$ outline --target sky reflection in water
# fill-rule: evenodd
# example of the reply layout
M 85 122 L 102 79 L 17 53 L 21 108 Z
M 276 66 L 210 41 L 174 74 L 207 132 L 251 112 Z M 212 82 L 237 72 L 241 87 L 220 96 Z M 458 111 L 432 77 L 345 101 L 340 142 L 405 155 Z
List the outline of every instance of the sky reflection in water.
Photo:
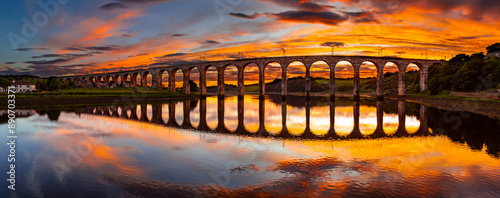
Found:
M 19 144 L 18 180 L 19 188 L 15 193 L 19 197 L 107 197 L 162 196 L 191 197 L 197 195 L 222 196 L 279 195 L 308 196 L 387 196 L 391 197 L 424 196 L 461 196 L 500 195 L 500 160 L 483 149 L 473 150 L 466 144 L 452 141 L 448 136 L 417 135 L 420 127 L 419 112 L 411 114 L 407 103 L 405 125 L 408 135 L 401 137 L 354 139 L 347 138 L 336 140 L 320 139 L 268 138 L 221 133 L 204 132 L 152 124 L 123 118 L 62 111 L 57 121 L 49 121 L 46 115 L 36 114 L 26 118 L 18 118 Z M 359 118 L 359 132 L 365 137 L 377 133 L 377 108 L 368 102 L 361 101 L 359 105 L 359 117 L 355 118 L 356 111 L 352 101 L 335 101 L 334 128 L 339 137 L 348 137 L 353 130 L 355 121 Z M 330 105 L 317 106 L 320 102 L 311 100 L 309 129 L 314 136 L 324 136 L 330 133 Z M 296 106 L 293 100 L 286 107 L 286 128 L 291 135 L 299 137 L 307 128 L 305 107 Z M 265 101 L 265 128 L 268 133 L 278 135 L 283 131 L 282 105 L 267 97 Z M 257 134 L 260 128 L 259 115 L 259 98 L 251 96 L 244 96 L 244 129 Z M 230 131 L 238 130 L 238 97 L 229 97 L 224 102 L 224 127 Z M 218 128 L 218 97 L 208 97 L 206 101 L 206 122 L 211 130 Z M 398 112 L 388 109 L 383 112 L 383 129 L 386 134 L 396 134 L 399 126 Z M 189 106 L 192 126 L 200 126 L 200 101 Z M 175 106 L 175 118 L 178 125 L 183 125 L 185 104 L 178 102 Z M 169 119 L 168 104 L 162 104 L 162 118 L 165 124 Z M 153 104 L 145 105 L 148 121 L 154 117 Z M 137 105 L 137 119 L 141 118 L 141 105 Z M 1 149 L 0 154 L 6 156 L 6 149 Z M 127 115 L 132 115 L 129 108 Z

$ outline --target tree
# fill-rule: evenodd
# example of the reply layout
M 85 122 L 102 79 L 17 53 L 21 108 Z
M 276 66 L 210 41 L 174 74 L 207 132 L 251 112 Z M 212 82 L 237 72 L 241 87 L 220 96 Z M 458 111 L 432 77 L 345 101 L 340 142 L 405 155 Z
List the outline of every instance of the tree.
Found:
M 11 81 L 7 79 L 3 78 L 0 78 L 0 87 L 4 88 L 5 89 L 9 88 L 7 87 L 11 85 Z
M 42 90 L 47 90 L 48 84 L 47 79 L 39 79 L 35 84 L 37 89 Z
M 195 92 L 199 91 L 197 84 L 192 80 L 189 80 L 190 90 L 191 92 Z
M 29 83 L 35 84 L 35 83 L 32 78 L 26 78 L 22 79 L 22 81 L 31 82 Z
M 50 77 L 48 80 L 48 86 L 47 90 L 49 91 L 53 91 L 60 90 L 61 88 L 61 82 L 55 77 Z
M 500 51 L 500 43 L 496 43 L 494 44 L 493 44 L 489 46 L 486 48 L 488 53 Z

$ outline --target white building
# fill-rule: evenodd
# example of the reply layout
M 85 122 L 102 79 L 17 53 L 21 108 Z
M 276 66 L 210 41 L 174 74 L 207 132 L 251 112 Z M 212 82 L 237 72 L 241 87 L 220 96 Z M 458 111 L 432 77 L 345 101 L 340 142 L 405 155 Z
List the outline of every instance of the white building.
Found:
M 491 56 L 489 57 L 493 56 L 500 57 L 500 51 L 497 51 L 493 52 L 487 53 L 487 56 Z
M 14 79 L 11 86 L 14 86 L 16 92 L 20 92 L 21 93 L 26 92 L 30 92 L 37 89 L 36 88 L 35 85 L 29 82 L 21 80 L 22 81 L 15 81 Z

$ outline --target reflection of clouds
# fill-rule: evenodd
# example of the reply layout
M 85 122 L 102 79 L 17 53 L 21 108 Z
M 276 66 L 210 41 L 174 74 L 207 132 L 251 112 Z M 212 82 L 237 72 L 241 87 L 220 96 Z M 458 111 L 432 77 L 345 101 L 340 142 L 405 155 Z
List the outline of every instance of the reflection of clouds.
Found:
M 175 105 L 175 119 L 177 124 L 180 125 L 183 123 L 184 114 L 184 110 L 183 103 L 181 102 L 176 102 Z
M 162 104 L 161 109 L 162 107 L 162 118 L 164 123 L 167 123 L 169 118 L 169 104 Z
M 370 135 L 374 133 L 376 129 L 377 125 L 377 117 L 376 112 L 377 114 L 377 108 L 375 107 L 364 106 L 360 106 L 360 110 L 359 127 L 361 134 L 366 135 Z
M 206 100 L 206 119 L 207 125 L 210 129 L 214 130 L 217 128 L 218 124 L 218 101 L 217 97 L 207 97 Z
M 384 113 L 383 116 L 383 127 L 384 133 L 388 135 L 392 135 L 396 133 L 399 125 L 399 121 L 398 116 L 397 114 L 388 114 Z
M 282 119 L 281 104 L 278 104 L 271 102 L 268 98 L 265 102 L 265 115 L 264 119 L 265 119 L 264 125 L 266 130 L 267 131 L 273 135 L 280 134 L 282 130 Z M 258 101 L 259 100 L 255 101 L 258 102 Z
M 259 128 L 259 110 L 254 104 L 258 103 L 258 99 L 256 96 L 244 95 L 244 125 L 246 130 L 250 132 L 257 132 Z
M 330 128 L 330 112 L 329 114 L 330 109 L 329 106 L 316 107 L 315 105 L 315 107 L 311 107 L 310 112 L 310 126 L 311 132 L 315 135 L 319 136 L 323 136 L 327 134 Z
M 226 128 L 230 131 L 236 131 L 236 130 L 238 126 L 238 100 L 237 96 L 232 96 L 234 97 L 226 97 L 224 100 L 224 124 Z
M 353 112 L 354 108 L 351 106 L 345 106 L 341 107 L 335 107 L 335 119 L 334 128 L 337 135 L 342 136 L 346 136 L 350 134 L 353 131 L 354 127 L 354 116 Z
M 200 103 L 199 100 L 196 104 L 196 105 L 192 111 L 191 110 L 190 117 L 190 121 L 192 126 L 196 128 L 197 127 L 199 126 L 200 120 Z M 191 108 L 193 108 L 192 106 Z
M 408 134 L 412 134 L 417 132 L 420 126 L 420 122 L 417 118 L 416 116 L 406 116 L 405 124 L 405 128 L 406 128 Z
M 291 135 L 300 135 L 305 131 L 306 127 L 306 112 L 305 108 L 299 108 L 295 107 L 287 106 L 287 116 L 286 125 L 288 130 Z

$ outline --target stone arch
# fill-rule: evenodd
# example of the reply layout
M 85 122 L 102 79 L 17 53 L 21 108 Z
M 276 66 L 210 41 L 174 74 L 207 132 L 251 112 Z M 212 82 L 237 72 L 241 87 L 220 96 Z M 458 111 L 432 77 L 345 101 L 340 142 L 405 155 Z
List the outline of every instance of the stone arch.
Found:
M 122 85 L 125 87 L 133 87 L 132 78 L 132 77 L 129 73 L 125 73 L 124 75 L 123 73 L 122 80 Z
M 281 78 L 281 84 L 282 82 L 281 90 L 272 90 L 275 91 L 279 91 L 283 92 L 284 89 L 286 93 L 286 83 L 284 87 L 282 83 L 286 82 L 286 78 L 283 78 L 286 73 L 285 71 L 284 73 L 286 66 L 282 62 L 272 61 L 268 61 L 263 65 L 259 65 L 259 94 L 263 96 L 266 92 L 266 84 L 267 82 L 271 82 L 280 78 Z M 271 72 L 275 74 L 274 79 L 270 76 Z
M 96 81 L 95 77 L 89 77 L 88 79 L 88 83 L 94 85 L 95 85 Z
M 287 86 L 287 92 L 291 91 L 294 92 L 299 92 L 304 93 L 308 96 L 310 89 L 310 78 L 309 71 L 310 65 L 309 65 L 303 61 L 292 61 L 287 64 L 283 70 L 283 71 L 287 74 L 282 76 L 286 76 Z M 304 87 L 300 88 L 297 89 L 297 86 L 291 86 L 294 84 L 288 80 L 295 78 L 295 83 L 299 82 L 304 81 Z
M 161 89 L 166 88 L 168 89 L 169 81 L 169 72 L 164 69 L 162 69 L 158 71 L 157 76 L 157 89 Z M 163 75 L 165 74 L 166 76 Z
M 103 76 L 98 76 L 96 79 L 96 84 L 99 84 L 104 81 L 104 80 Z
M 137 80 L 138 75 L 140 77 L 139 73 L 132 73 L 131 78 L 132 86 L 135 87 L 139 84 L 137 84 L 138 82 L 137 83 L 138 78 Z
M 113 75 L 113 81 L 118 85 L 116 86 L 121 86 L 123 82 L 123 78 L 118 74 L 117 73 L 114 77 Z
M 209 65 L 205 65 L 201 71 L 200 82 L 200 92 L 202 95 L 206 94 L 207 90 L 207 86 L 209 87 L 213 87 L 213 86 L 218 84 L 219 73 L 219 69 L 216 65 L 210 64 Z M 214 81 L 213 78 L 216 78 Z
M 408 90 L 409 91 L 413 93 L 416 93 L 421 91 L 421 87 L 420 82 L 421 84 L 421 79 L 420 79 L 425 71 L 422 69 L 424 69 L 423 65 L 419 62 L 409 62 L 409 64 L 405 66 L 404 77 L 404 84 L 405 94 Z
M 109 84 L 109 83 L 113 81 L 110 75 L 106 75 L 104 78 L 104 81 Z
M 352 83 L 349 81 L 354 81 L 355 74 L 354 76 L 354 74 L 356 69 L 355 68 L 354 63 L 347 59 L 340 59 L 333 65 L 332 63 L 331 68 L 334 72 L 334 79 L 340 83 L 334 87 L 334 92 L 347 93 L 353 90 L 354 88 L 354 82 L 353 84 L 352 82 L 353 86 L 352 89 L 348 84 Z
M 225 65 L 221 67 L 220 76 L 221 79 L 218 81 L 221 82 L 222 87 L 220 87 L 220 90 L 225 90 L 226 83 L 227 85 L 231 85 L 238 86 L 238 81 L 241 80 L 238 76 L 240 73 L 240 66 L 237 64 L 225 64 Z M 229 75 L 226 75 L 226 72 L 231 72 L 234 74 L 229 73 Z
M 145 71 L 142 73 L 141 80 L 141 85 L 142 87 L 146 87 L 150 86 L 151 87 L 153 83 L 152 82 L 152 73 L 149 71 Z M 151 76 L 151 79 L 149 79 L 149 76 Z M 147 84 L 152 84 L 150 85 Z M 152 83 L 149 83 L 150 82 Z
M 241 71 L 240 75 L 241 81 L 243 87 L 248 87 L 248 91 L 252 92 L 257 91 L 258 93 L 259 71 L 259 66 L 257 62 L 247 62 L 240 67 Z M 243 94 L 243 90 L 242 92 L 238 92 L 240 93 Z M 253 83 L 254 84 L 256 85 L 254 87 Z M 257 84 L 254 83 L 257 82 Z M 251 85 L 253 86 L 248 86 Z
M 177 87 L 183 87 L 183 83 L 184 71 L 180 68 L 175 68 L 171 70 L 169 76 L 169 83 L 170 91 L 175 92 Z M 178 79 L 179 80 L 179 78 L 181 83 L 177 83 Z M 183 73 L 178 73 L 178 71 L 182 72 Z
M 326 90 L 331 90 L 335 85 L 335 79 L 333 75 L 334 71 L 332 71 L 331 66 L 329 63 L 321 59 L 318 59 L 310 64 L 308 67 L 311 80 L 311 89 L 310 87 L 311 92 L 320 92 Z M 324 66 L 322 65 L 326 65 L 326 67 Z

